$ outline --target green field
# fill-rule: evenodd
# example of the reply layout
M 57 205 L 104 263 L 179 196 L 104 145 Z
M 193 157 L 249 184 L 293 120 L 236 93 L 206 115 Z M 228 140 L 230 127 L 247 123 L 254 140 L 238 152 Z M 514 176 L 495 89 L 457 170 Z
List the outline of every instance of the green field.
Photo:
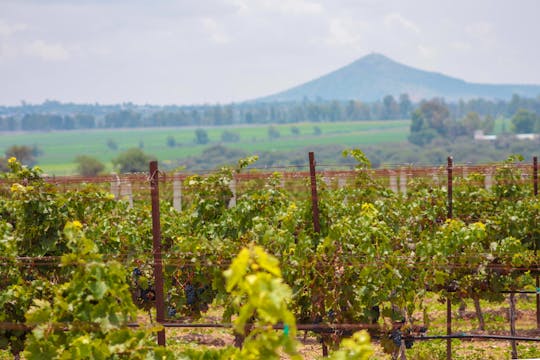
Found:
M 221 135 L 226 129 L 239 135 L 241 141 L 224 144 L 229 147 L 241 149 L 247 152 L 278 151 L 289 151 L 316 145 L 338 144 L 353 147 L 370 144 L 399 142 L 406 141 L 409 131 L 409 120 L 313 123 L 285 124 L 273 125 L 280 133 L 279 138 L 270 139 L 268 135 L 269 125 L 246 125 L 206 128 L 210 142 L 204 146 L 195 143 L 195 127 L 79 130 L 50 132 L 1 133 L 0 151 L 2 155 L 8 147 L 14 145 L 35 145 L 44 152 L 37 160 L 39 165 L 47 174 L 64 175 L 74 173 L 76 165 L 73 161 L 77 155 L 90 155 L 107 164 L 109 170 L 112 170 L 111 160 L 124 150 L 134 147 L 142 147 L 146 153 L 156 156 L 160 162 L 179 159 L 199 154 L 209 146 L 221 143 Z M 110 139 L 118 145 L 118 150 L 112 150 L 106 145 Z M 167 146 L 168 136 L 173 136 L 176 142 L 176 147 Z M 294 135 L 291 130 L 294 126 L 299 129 L 299 135 Z M 321 130 L 320 136 L 314 133 L 315 126 Z

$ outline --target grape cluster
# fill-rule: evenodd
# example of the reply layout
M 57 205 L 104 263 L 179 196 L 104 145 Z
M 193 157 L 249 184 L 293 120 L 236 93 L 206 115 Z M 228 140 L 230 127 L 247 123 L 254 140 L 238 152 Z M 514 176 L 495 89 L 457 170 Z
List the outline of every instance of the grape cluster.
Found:
M 193 305 L 196 303 L 197 299 L 197 294 L 195 289 L 191 284 L 187 284 L 184 288 L 185 298 L 186 296 L 186 301 L 187 305 Z
M 399 329 L 395 329 L 391 332 L 390 337 L 392 341 L 396 347 L 400 347 L 401 346 L 402 334 L 400 330 Z
M 184 287 L 184 293 L 186 301 L 186 305 L 192 310 L 197 311 L 202 311 L 204 312 L 208 310 L 208 304 L 210 300 L 211 302 L 212 295 L 210 292 L 210 285 L 198 286 L 188 283 Z
M 400 347 L 403 339 L 405 346 L 406 349 L 411 349 L 414 343 L 414 339 L 412 337 L 408 336 L 404 336 L 404 334 L 399 330 L 401 329 L 394 329 L 389 336 L 393 343 L 396 347 Z

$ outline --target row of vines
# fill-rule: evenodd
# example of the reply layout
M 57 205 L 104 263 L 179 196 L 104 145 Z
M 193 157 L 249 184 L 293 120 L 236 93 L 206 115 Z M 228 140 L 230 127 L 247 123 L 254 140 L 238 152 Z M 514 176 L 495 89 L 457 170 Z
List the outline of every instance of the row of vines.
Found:
M 314 231 L 311 200 L 285 189 L 280 173 L 246 182 L 231 208 L 231 182 L 257 158 L 240 159 L 236 168 L 226 167 L 204 176 L 192 175 L 184 181 L 187 203 L 179 212 L 166 200 L 161 203 L 162 256 L 168 321 L 194 321 L 213 306 L 221 308 L 224 323 L 234 322 L 236 333 L 247 336 L 241 349 L 228 348 L 176 354 L 155 345 L 149 334 L 160 329 L 158 325 L 136 330 L 125 326 L 136 318 L 136 308 L 152 309 L 155 292 L 153 281 L 152 226 L 149 202 L 136 202 L 131 206 L 91 183 L 65 192 L 43 180 L 37 168 L 28 168 L 11 158 L 0 200 L 0 320 L 0 348 L 9 348 L 13 354 L 24 353 L 25 358 L 115 358 L 238 358 L 279 358 L 280 351 L 298 358 L 295 348 L 295 324 L 376 324 L 383 348 L 396 356 L 403 351 L 404 341 L 395 341 L 397 323 L 400 335 L 430 325 L 425 303 L 428 296 L 457 303 L 467 299 L 503 300 L 503 292 L 536 287 L 532 268 L 536 268 L 539 237 L 540 208 L 531 184 L 523 182 L 523 168 L 515 165 L 522 159 L 514 155 L 496 169 L 491 188 L 484 187 L 483 174 L 474 172 L 455 179 L 453 189 L 453 219 L 448 219 L 448 188 L 429 178 L 410 178 L 406 193 L 395 193 L 372 173 L 369 161 L 359 149 L 346 152 L 358 161 L 354 177 L 339 187 L 319 181 L 318 198 L 320 229 Z M 330 345 L 336 358 L 362 358 L 368 354 L 365 334 L 357 334 L 338 352 L 339 343 L 352 333 L 337 331 L 319 334 L 323 342 Z M 280 332 L 271 329 L 278 323 L 284 329 Z

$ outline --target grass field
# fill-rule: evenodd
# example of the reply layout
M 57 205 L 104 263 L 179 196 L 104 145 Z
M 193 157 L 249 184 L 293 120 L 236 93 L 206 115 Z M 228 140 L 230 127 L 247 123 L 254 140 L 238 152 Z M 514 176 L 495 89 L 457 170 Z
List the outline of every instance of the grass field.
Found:
M 316 145 L 338 144 L 353 147 L 370 144 L 399 142 L 406 141 L 409 131 L 409 120 L 387 120 L 379 121 L 312 123 L 286 124 L 273 125 L 280 133 L 280 137 L 271 139 L 268 134 L 269 125 L 248 125 L 205 128 L 210 141 L 207 145 L 199 145 L 195 143 L 195 127 L 169 128 L 107 129 L 46 132 L 10 133 L 0 133 L 0 154 L 3 154 L 8 147 L 14 145 L 35 145 L 44 153 L 36 160 L 47 174 L 63 175 L 75 173 L 76 165 L 73 161 L 77 155 L 90 155 L 107 164 L 108 170 L 112 170 L 111 160 L 124 150 L 135 147 L 142 147 L 146 153 L 156 156 L 160 162 L 168 160 L 175 160 L 199 154 L 210 145 L 221 143 L 221 134 L 226 130 L 236 133 L 241 139 L 237 142 L 225 144 L 230 147 L 241 149 L 247 152 L 278 151 L 288 151 Z M 176 147 L 167 146 L 168 136 L 175 137 Z M 119 148 L 113 150 L 106 145 L 109 140 L 115 142 Z M 295 135 L 292 131 L 293 126 L 299 129 L 299 134 Z M 320 135 L 315 134 L 315 127 L 320 128 Z

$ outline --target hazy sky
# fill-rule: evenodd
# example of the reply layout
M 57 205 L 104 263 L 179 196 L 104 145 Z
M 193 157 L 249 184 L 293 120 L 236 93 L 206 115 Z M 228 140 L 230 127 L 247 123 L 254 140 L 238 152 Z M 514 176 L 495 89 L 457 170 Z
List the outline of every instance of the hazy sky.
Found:
M 228 103 L 271 94 L 312 79 L 345 65 L 371 52 L 381 53 L 407 65 L 439 72 L 474 82 L 499 83 L 540 83 L 540 20 L 540 0 L 213 0 L 0 0 L 0 105 L 17 104 L 22 100 L 35 103 L 48 99 L 62 101 L 112 103 L 125 102 L 161 104 Z

